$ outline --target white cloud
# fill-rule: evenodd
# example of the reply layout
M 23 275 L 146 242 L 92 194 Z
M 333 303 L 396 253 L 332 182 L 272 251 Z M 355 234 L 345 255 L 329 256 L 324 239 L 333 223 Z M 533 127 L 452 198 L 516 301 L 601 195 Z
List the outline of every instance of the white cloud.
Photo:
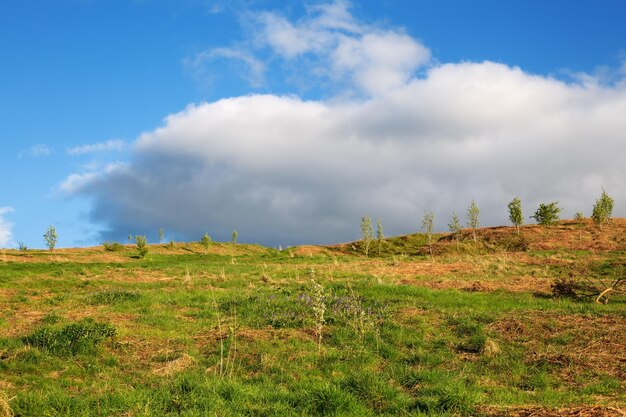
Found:
M 350 73 L 354 83 L 364 91 L 372 95 L 381 94 L 405 84 L 411 77 L 416 68 L 428 62 L 430 58 L 429 50 L 406 35 L 393 32 L 384 32 L 380 33 L 369 33 L 358 39 L 347 37 L 342 37 L 332 56 L 333 67 L 336 74 Z
M 417 69 L 429 63 L 430 59 L 430 51 L 420 43 L 399 30 L 386 30 L 359 22 L 349 13 L 350 4 L 346 1 L 336 1 L 332 3 L 310 7 L 307 16 L 296 23 L 292 23 L 284 17 L 272 12 L 261 13 L 256 21 L 257 28 L 254 35 L 260 45 L 270 47 L 274 52 L 287 61 L 292 61 L 306 55 L 318 61 L 316 65 L 307 60 L 301 66 L 297 66 L 297 71 L 308 71 L 313 74 L 322 75 L 333 81 L 346 81 L 361 92 L 371 95 L 377 95 L 402 85 L 412 76 Z
M 70 155 L 75 156 L 91 153 L 99 153 L 116 151 L 120 151 L 124 149 L 125 145 L 124 141 L 120 140 L 110 140 L 108 141 L 99 143 L 83 145 L 67 149 L 67 153 Z
M 218 60 L 224 58 L 244 63 L 244 70 L 237 68 L 235 72 L 248 81 L 251 86 L 256 88 L 265 86 L 265 74 L 270 70 L 260 57 L 264 57 L 269 64 L 281 66 L 288 73 L 287 80 L 311 89 L 311 83 L 339 87 L 349 94 L 377 95 L 406 83 L 417 70 L 430 62 L 430 51 L 419 42 L 407 35 L 400 29 L 386 29 L 366 24 L 355 19 L 349 11 L 350 2 L 342 0 L 330 3 L 308 6 L 306 15 L 300 20 L 293 22 L 277 12 L 248 13 L 248 38 L 233 47 L 214 48 L 200 53 L 184 62 L 195 78 L 205 83 L 214 83 L 217 71 L 213 64 Z
M 47 145 L 43 144 L 38 144 L 33 146 L 27 150 L 19 152 L 18 157 L 19 159 L 26 158 L 31 158 L 44 157 L 50 155 L 52 151 Z
M 616 200 L 616 215 L 626 215 L 626 192 L 623 188 L 626 120 L 626 82 L 612 87 L 595 84 L 568 84 L 554 79 L 527 74 L 520 69 L 490 62 L 449 64 L 431 68 L 424 78 L 415 79 L 375 99 L 347 101 L 304 101 L 296 97 L 265 95 L 245 96 L 196 105 L 168 117 L 162 127 L 142 135 L 135 144 L 133 163 L 122 168 L 111 167 L 108 173 L 82 179 L 80 186 L 66 187 L 77 194 L 95 198 L 94 219 L 108 223 L 113 237 L 123 237 L 131 230 L 155 230 L 162 226 L 192 240 L 207 229 L 223 240 L 236 227 L 242 238 L 270 243 L 331 242 L 358 238 L 358 221 L 363 212 L 382 218 L 388 233 L 404 233 L 417 230 L 423 209 L 435 210 L 439 227 L 443 229 L 453 209 L 462 214 L 472 198 L 479 203 L 483 224 L 507 224 L 506 205 L 516 194 L 522 198 L 526 217 L 542 202 L 558 200 L 568 216 L 581 209 L 588 214 L 603 185 Z
M 103 167 L 99 164 L 89 164 L 85 166 L 88 172 L 70 174 L 67 178 L 60 183 L 58 189 L 62 192 L 68 194 L 73 194 L 81 191 L 84 186 L 93 182 L 105 175 L 115 172 L 122 172 L 126 170 L 128 164 L 120 162 L 115 162 L 117 163 L 108 164 Z
M 59 188 L 62 191 L 66 193 L 74 193 L 78 191 L 84 185 L 95 179 L 98 173 L 92 172 L 88 172 L 84 173 L 77 173 L 71 174 L 64 180 L 60 183 Z
M 307 16 L 296 23 L 274 13 L 263 13 L 258 20 L 261 43 L 285 60 L 296 63 L 305 56 L 311 56 L 319 74 L 338 81 L 337 95 L 327 100 L 307 101 L 295 96 L 249 95 L 193 105 L 165 119 L 163 126 L 141 135 L 133 145 L 131 162 L 70 175 L 59 187 L 66 193 L 93 199 L 92 219 L 110 226 L 105 238 L 121 239 L 127 235 L 165 228 L 182 239 L 198 239 L 206 231 L 225 241 L 236 228 L 243 240 L 279 244 L 336 242 L 358 238 L 358 223 L 363 212 L 382 219 L 388 235 L 417 231 L 423 211 L 434 210 L 438 227 L 443 230 L 453 210 L 462 215 L 473 198 L 479 203 L 483 225 L 507 224 L 506 204 L 516 195 L 522 199 L 525 217 L 530 216 L 540 202 L 559 201 L 566 217 L 581 210 L 588 215 L 603 186 L 615 199 L 617 216 L 626 216 L 625 159 L 626 149 L 626 82 L 623 76 L 608 84 L 596 76 L 586 76 L 569 83 L 549 77 L 529 74 L 521 69 L 493 62 L 433 64 L 417 78 L 415 71 L 431 63 L 428 49 L 401 30 L 383 29 L 357 22 L 348 12 L 348 3 L 340 1 L 310 8 Z M 222 49 L 210 53 L 243 61 L 253 58 L 237 49 Z M 339 82 L 345 79 L 364 94 L 347 95 Z
M 245 66 L 245 70 L 243 74 L 252 87 L 261 87 L 264 83 L 264 77 L 266 69 L 264 63 L 245 51 L 233 48 L 217 48 L 197 54 L 193 59 L 185 61 L 185 64 L 195 73 L 198 78 L 206 78 L 206 64 L 219 59 L 228 59 L 242 62 Z
M 365 30 L 365 26 L 356 22 L 349 12 L 349 3 L 345 1 L 337 1 L 333 3 L 307 7 L 307 16 L 294 24 L 284 17 L 274 12 L 264 12 L 259 14 L 254 23 L 257 27 L 254 34 L 261 45 L 268 46 L 285 59 L 292 59 L 307 53 L 327 54 L 336 47 L 340 36 L 357 36 Z
M 12 238 L 12 234 L 13 224 L 7 221 L 4 217 L 5 215 L 14 211 L 12 207 L 0 207 L 0 247 L 5 247 L 11 244 Z

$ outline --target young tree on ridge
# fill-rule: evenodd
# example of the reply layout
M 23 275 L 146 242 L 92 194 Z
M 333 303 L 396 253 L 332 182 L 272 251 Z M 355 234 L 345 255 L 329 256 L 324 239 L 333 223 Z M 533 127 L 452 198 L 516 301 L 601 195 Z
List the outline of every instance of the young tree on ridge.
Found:
M 472 228 L 473 238 L 474 242 L 478 241 L 477 240 L 476 235 L 476 229 L 480 226 L 479 217 L 480 212 L 479 208 L 473 199 L 467 211 L 468 227 Z
M 602 229 L 603 224 L 609 224 L 612 213 L 614 204 L 614 200 L 608 195 L 604 189 L 602 189 L 602 193 L 599 199 L 597 199 L 595 204 L 593 208 L 592 218 L 597 225 Z
M 205 251 L 205 255 L 208 251 L 209 247 L 211 243 L 211 239 L 207 232 L 205 233 L 200 242 L 203 247 Z
M 577 227 L 579 231 L 579 240 L 582 239 L 582 230 L 584 226 L 584 214 L 581 212 L 576 212 L 574 218 L 576 222 Z
M 516 228 L 518 236 L 520 232 L 520 225 L 522 225 L 524 221 L 522 213 L 521 201 L 517 196 L 508 204 L 509 218 L 510 220 Z
M 51 224 L 43 236 L 46 245 L 50 251 L 53 251 L 56 245 L 58 237 L 55 227 Z
M 377 224 L 377 238 L 378 250 L 378 254 L 380 257 L 382 245 L 384 238 L 383 228 L 381 219 L 377 219 L 376 226 Z
M 433 233 L 434 225 L 434 213 L 431 211 L 425 211 L 422 221 L 422 226 L 427 236 L 429 248 L 429 252 L 432 258 L 433 257 L 432 248 Z
M 549 203 L 541 203 L 539 207 L 536 211 L 534 215 L 529 217 L 536 219 L 537 223 L 543 226 L 548 226 L 552 224 L 559 219 L 559 213 L 561 212 L 561 208 L 558 207 L 558 202 L 553 202 Z
M 459 218 L 456 212 L 453 212 L 451 219 L 447 224 L 450 232 L 454 235 L 458 246 L 459 239 L 458 235 L 460 232 L 462 228 Z
M 361 226 L 362 238 L 364 245 L 364 252 L 366 257 L 368 257 L 369 253 L 370 246 L 373 239 L 373 229 L 370 217 L 364 214 L 361 220 Z

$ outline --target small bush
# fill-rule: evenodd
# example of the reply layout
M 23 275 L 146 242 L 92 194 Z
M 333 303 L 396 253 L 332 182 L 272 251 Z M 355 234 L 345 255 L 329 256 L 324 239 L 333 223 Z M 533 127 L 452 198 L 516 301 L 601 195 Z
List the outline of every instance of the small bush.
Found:
M 147 241 L 146 237 L 145 236 L 137 235 L 135 239 L 136 241 L 137 248 L 138 254 L 140 258 L 144 258 L 148 252 Z
M 577 290 L 580 289 L 578 284 L 571 278 L 559 277 L 551 285 L 551 292 L 554 297 L 562 297 L 577 298 Z
M 122 251 L 124 248 L 124 246 L 117 242 L 103 242 L 102 246 L 105 250 L 106 251 L 113 252 Z
M 56 329 L 45 327 L 37 330 L 30 335 L 23 338 L 22 340 L 25 344 L 45 350 L 55 354 L 68 354 L 75 355 L 79 353 L 91 352 L 94 351 L 98 343 L 107 338 L 113 337 L 117 334 L 117 330 L 111 325 L 104 323 L 97 323 L 90 319 L 87 319 L 80 322 L 68 325 L 60 329 Z
M 205 251 L 205 253 L 207 253 L 212 241 L 211 238 L 208 233 L 205 233 L 200 242 Z

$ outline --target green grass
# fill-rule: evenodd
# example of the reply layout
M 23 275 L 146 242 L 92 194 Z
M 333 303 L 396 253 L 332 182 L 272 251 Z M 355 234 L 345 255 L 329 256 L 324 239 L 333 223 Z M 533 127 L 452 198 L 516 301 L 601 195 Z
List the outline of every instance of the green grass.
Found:
M 423 235 L 388 239 L 380 258 L 366 259 L 357 251 L 326 249 L 307 255 L 243 245 L 214 244 L 207 254 L 198 245 L 178 244 L 170 253 L 155 245 L 144 259 L 134 259 L 134 247 L 116 247 L 116 251 L 79 251 L 54 261 L 55 254 L 33 252 L 31 261 L 0 263 L 0 291 L 3 301 L 0 319 L 0 386 L 16 416 L 213 415 L 355 415 L 478 415 L 487 407 L 538 406 L 552 408 L 577 405 L 626 404 L 619 332 L 626 329 L 626 298 L 617 294 L 606 305 L 577 300 L 557 299 L 531 289 L 507 290 L 507 284 L 530 274 L 548 280 L 569 275 L 570 268 L 558 262 L 577 263 L 598 274 L 610 274 L 623 252 L 609 251 L 602 253 L 579 250 L 522 251 L 525 256 L 500 255 L 519 243 L 514 236 L 505 241 L 487 240 L 474 247 L 467 241 L 433 261 L 423 254 Z M 497 290 L 477 291 L 431 286 L 432 282 L 457 280 L 503 283 Z M 311 279 L 323 284 L 325 314 L 319 351 Z M 436 270 L 459 262 L 473 265 L 471 271 Z M 412 275 L 402 272 L 426 262 L 434 268 Z

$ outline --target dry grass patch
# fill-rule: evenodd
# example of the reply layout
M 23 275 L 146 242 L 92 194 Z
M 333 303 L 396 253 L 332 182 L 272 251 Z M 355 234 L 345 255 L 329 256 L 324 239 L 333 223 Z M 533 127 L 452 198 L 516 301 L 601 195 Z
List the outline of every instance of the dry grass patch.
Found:
M 3 304 L 9 299 L 16 295 L 18 292 L 17 290 L 6 288 L 0 288 L 0 300 L 2 300 Z
M 260 341 L 268 341 L 272 340 L 285 341 L 294 339 L 300 341 L 315 340 L 316 336 L 315 331 L 311 329 L 282 328 L 278 329 L 271 327 L 267 327 L 260 329 L 242 327 L 238 327 L 235 332 L 238 341 L 243 343 L 248 342 L 252 343 Z M 229 332 L 227 323 L 222 325 L 222 331 L 220 332 L 217 326 L 200 335 L 195 336 L 194 339 L 199 347 L 214 346 L 221 340 L 227 339 L 231 333 Z
M 167 362 L 163 365 L 152 370 L 152 373 L 158 376 L 170 376 L 176 373 L 181 372 L 192 367 L 196 363 L 195 359 L 187 354 L 183 354 L 183 355 L 176 359 Z
M 487 327 L 503 339 L 523 345 L 527 351 L 527 362 L 536 365 L 547 365 L 558 369 L 558 373 L 564 381 L 574 384 L 578 383 L 577 377 L 587 372 L 610 375 L 622 381 L 622 385 L 626 388 L 626 319 L 618 316 L 608 316 L 592 317 L 576 315 L 562 315 L 546 312 L 533 312 L 522 318 L 510 317 L 497 321 Z
M 328 255 L 328 250 L 324 248 L 319 246 L 308 245 L 299 246 L 288 250 L 295 256 L 304 257 L 312 257 L 315 255 Z
M 101 262 L 105 263 L 110 262 L 118 263 L 127 262 L 131 260 L 126 252 L 110 252 L 106 251 L 101 247 L 87 247 L 85 248 L 65 248 L 55 249 L 53 252 L 41 250 L 30 250 L 26 251 L 10 250 L 6 250 L 6 260 L 11 262 L 22 263 L 48 263 L 52 262 L 67 263 L 88 263 Z
M 503 291 L 516 292 L 549 293 L 552 278 L 538 277 L 526 275 L 521 277 L 516 276 L 494 279 L 480 279 L 473 277 L 468 277 L 458 278 L 453 276 L 438 278 L 430 277 L 402 278 L 395 281 L 397 284 L 406 285 L 411 285 L 440 290 L 454 289 L 472 292 L 484 292 Z
M 388 275 L 394 275 L 403 277 L 420 275 L 423 276 L 432 276 L 437 277 L 449 275 L 461 276 L 478 272 L 479 269 L 473 264 L 469 262 L 458 261 L 448 263 L 425 261 L 407 261 L 401 262 L 396 265 L 389 265 L 382 263 L 373 268 L 373 272 Z
M 11 408 L 9 403 L 10 399 L 8 397 L 4 392 L 0 392 L 0 417 L 11 417 L 13 416 L 13 412 Z
M 35 327 L 40 324 L 42 320 L 49 312 L 40 310 L 16 310 L 5 319 L 8 325 L 8 330 L 4 331 L 2 335 L 4 337 L 12 337 L 21 336 L 27 334 Z
M 513 407 L 496 409 L 485 407 L 481 407 L 481 412 L 488 417 L 626 417 L 626 411 L 618 407 L 596 406 L 590 407 L 579 407 L 556 409 L 550 409 L 539 407 Z

